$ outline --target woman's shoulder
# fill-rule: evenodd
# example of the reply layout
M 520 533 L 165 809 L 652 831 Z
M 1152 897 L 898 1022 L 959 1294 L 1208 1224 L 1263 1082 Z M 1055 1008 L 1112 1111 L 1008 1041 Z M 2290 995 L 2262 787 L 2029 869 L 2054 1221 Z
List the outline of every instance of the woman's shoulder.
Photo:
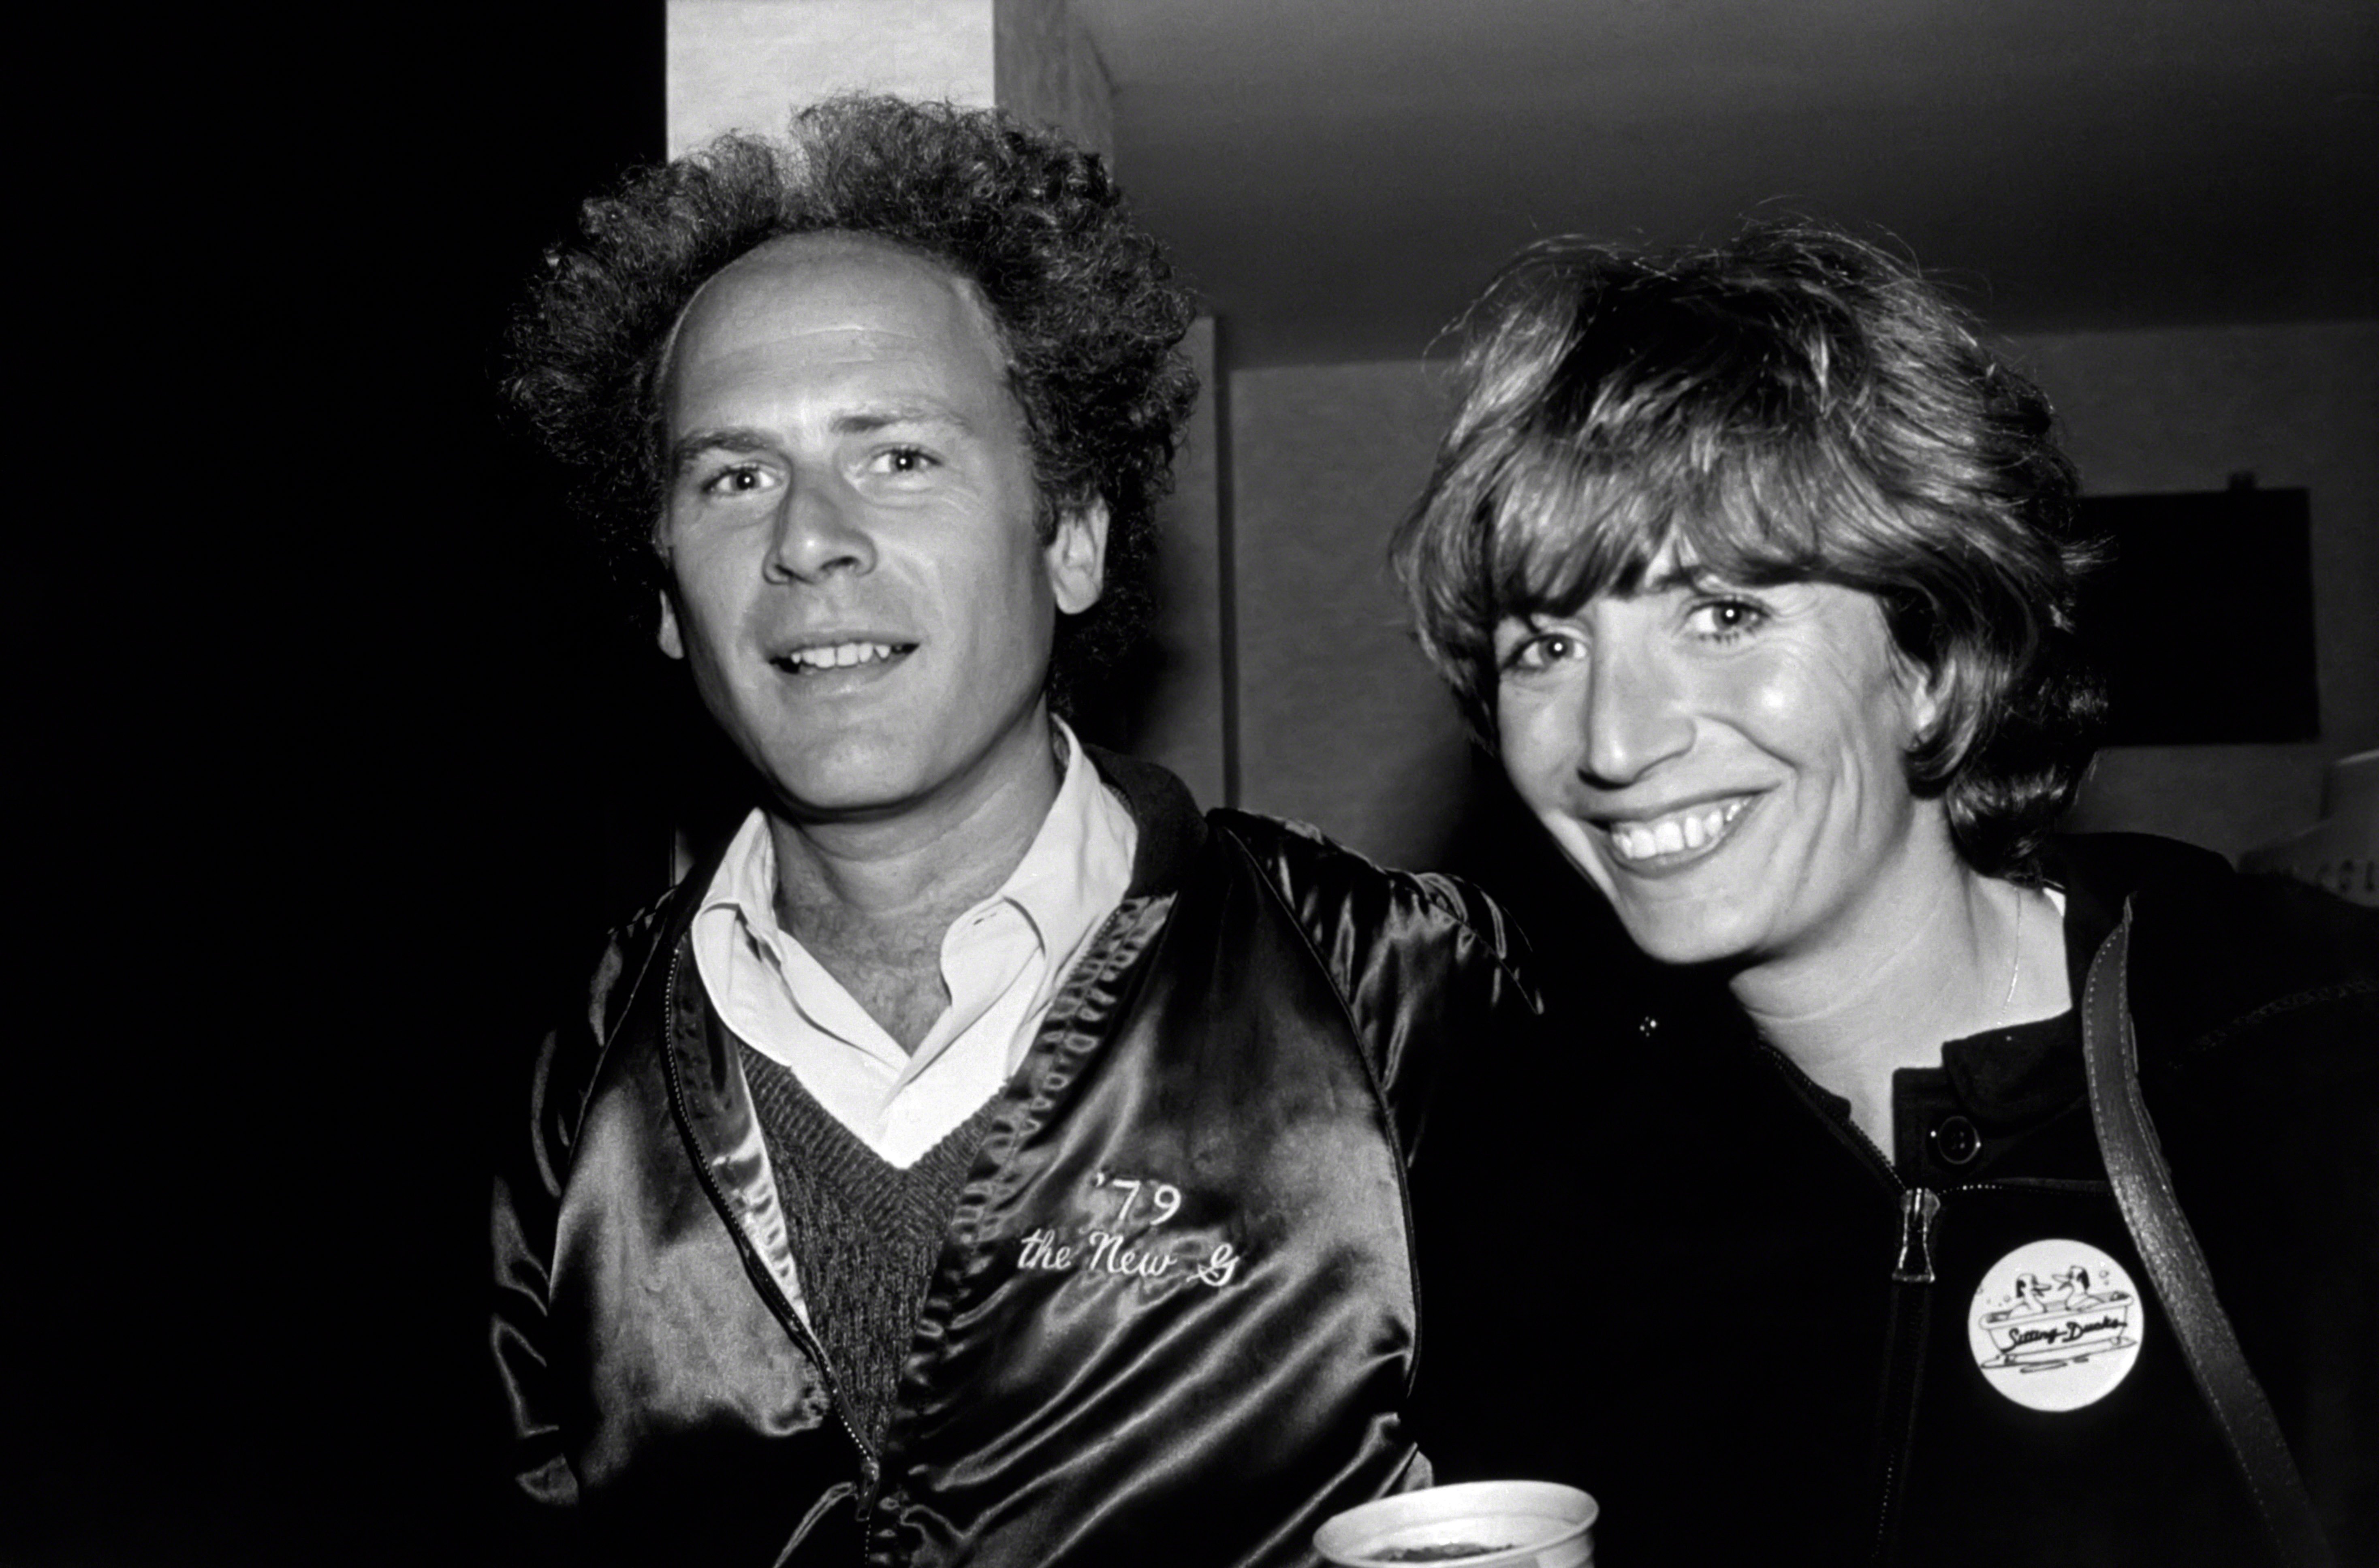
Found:
M 2290 1020 L 2371 1029 L 2379 1018 L 2379 911 L 2363 908 L 2280 875 L 2241 874 L 2214 852 L 2179 841 L 2136 834 L 2101 834 L 2059 838 L 2047 856 L 2049 872 L 2074 892 L 2116 911 L 2128 905 L 2132 913 L 2131 997 L 2144 1031 L 2200 1050 Z

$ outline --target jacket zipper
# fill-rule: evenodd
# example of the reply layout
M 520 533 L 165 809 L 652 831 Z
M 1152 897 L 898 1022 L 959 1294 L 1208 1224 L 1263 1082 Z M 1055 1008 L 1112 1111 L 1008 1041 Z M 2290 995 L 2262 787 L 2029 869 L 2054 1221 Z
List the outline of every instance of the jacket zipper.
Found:
M 1940 1194 L 1927 1188 L 1907 1186 L 1876 1141 L 1853 1122 L 1841 1121 L 1839 1130 L 1855 1151 L 1864 1152 L 1872 1167 L 1896 1195 L 1901 1220 L 1890 1275 L 1892 1290 L 1877 1433 L 1878 1496 L 1870 1563 L 1888 1563 L 1899 1500 L 1903 1454 L 1914 1427 L 1914 1399 L 1929 1324 L 1935 1232 L 1942 1208 Z M 1765 1047 L 1772 1067 L 1790 1082 L 1807 1080 L 1780 1051 Z
M 1888 1443 L 1879 1441 L 1878 1496 L 1870 1561 L 1878 1565 L 1889 1562 L 1900 1499 L 1902 1458 L 1914 1431 L 1916 1387 L 1922 1374 L 1933 1294 L 1936 1232 L 1943 1208 L 1943 1194 L 1929 1188 L 1907 1186 L 1875 1140 L 1854 1124 L 1844 1121 L 1840 1129 L 1855 1149 L 1866 1152 L 1875 1169 L 1897 1194 L 1900 1222 L 1890 1276 L 1894 1297 L 1886 1345 L 1886 1383 L 1882 1393 L 1881 1417 L 1897 1428 Z M 1952 1192 L 1982 1192 L 2038 1186 L 2103 1188 L 2104 1184 L 2002 1179 L 1962 1184 L 1945 1190 Z M 1805 1078 L 1781 1053 L 1768 1046 L 1771 1065 L 1789 1080 Z
M 1932 1188 L 1903 1188 L 1901 1197 L 1902 1220 L 1899 1247 L 1891 1277 L 1896 1284 L 1932 1285 L 1935 1279 L 1932 1262 L 1932 1234 L 1941 1208 L 1941 1199 Z
M 1929 1322 L 1935 1234 L 1943 1204 L 1939 1194 L 1927 1187 L 1908 1187 L 1876 1141 L 1854 1123 L 1845 1123 L 1843 1128 L 1897 1193 L 1900 1222 L 1890 1273 L 1892 1298 L 1884 1357 L 1885 1377 L 1878 1429 L 1878 1461 L 1875 1530 L 1869 1559 L 1875 1564 L 1889 1564 L 1900 1498 L 1903 1455 L 1910 1441 Z
M 848 1417 L 836 1373 L 815 1336 L 801 1318 L 749 1241 L 741 1223 L 728 1204 L 709 1164 L 692 1139 L 690 1115 L 676 1051 L 676 1002 L 682 955 L 682 948 L 672 952 L 663 999 L 663 1055 L 673 1107 L 699 1179 L 745 1259 L 748 1273 L 766 1281 L 767 1298 L 781 1322 L 815 1363 L 825 1379 L 837 1423 L 850 1441 L 860 1462 L 863 1482 L 858 1513 L 862 1548 L 862 1561 L 865 1561 L 869 1517 L 876 1499 L 879 1478 L 879 1460 L 860 1438 Z
M 1900 1196 L 1900 1232 L 1891 1271 L 1893 1300 L 1885 1354 L 1886 1382 L 1878 1432 L 1879 1457 L 1876 1528 L 1870 1558 L 1878 1564 L 1891 1562 L 1904 1455 L 1914 1430 L 1916 1386 L 1921 1377 L 1932 1302 L 1934 1231 L 1942 1207 L 1940 1195 L 1928 1188 L 1902 1188 Z

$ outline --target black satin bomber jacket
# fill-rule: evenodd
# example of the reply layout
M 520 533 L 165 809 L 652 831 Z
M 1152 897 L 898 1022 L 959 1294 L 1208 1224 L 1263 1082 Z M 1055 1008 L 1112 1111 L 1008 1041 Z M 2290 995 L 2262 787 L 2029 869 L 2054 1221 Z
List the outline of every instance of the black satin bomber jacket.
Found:
M 506 1150 L 494 1191 L 492 1351 L 526 1532 L 560 1561 L 738 1564 L 1266 1565 L 1312 1562 L 1310 1534 L 1334 1511 L 1428 1480 L 1410 1417 L 1422 1357 L 1410 1181 L 1426 1178 L 1423 1112 L 1440 1068 L 1460 1053 L 1490 1053 L 1535 1011 L 1502 912 L 1458 882 L 1383 871 L 1307 832 L 1234 811 L 1202 819 L 1180 784 L 1160 769 L 1097 754 L 1141 829 L 1131 887 L 1066 980 L 964 1183 L 911 1347 L 884 1453 L 863 1453 L 841 1417 L 832 1379 L 784 1291 L 787 1236 L 731 1035 L 712 1016 L 685 943 L 706 868 L 610 938 L 580 1015 L 541 1043 L 526 1132 Z

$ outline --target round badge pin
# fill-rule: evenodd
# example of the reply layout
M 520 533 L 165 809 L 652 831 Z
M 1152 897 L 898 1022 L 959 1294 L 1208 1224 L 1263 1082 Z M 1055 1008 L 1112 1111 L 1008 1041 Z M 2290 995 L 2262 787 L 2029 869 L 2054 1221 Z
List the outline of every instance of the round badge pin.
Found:
M 2105 1397 L 2127 1377 L 2136 1360 L 2144 1327 L 2144 1305 L 2131 1277 L 2108 1254 L 2083 1242 L 2047 1238 L 2017 1248 L 1987 1270 L 1968 1309 L 1969 1340 L 1979 1369 L 1997 1391 L 2013 1402 L 2037 1411 L 2060 1412 L 2083 1408 Z

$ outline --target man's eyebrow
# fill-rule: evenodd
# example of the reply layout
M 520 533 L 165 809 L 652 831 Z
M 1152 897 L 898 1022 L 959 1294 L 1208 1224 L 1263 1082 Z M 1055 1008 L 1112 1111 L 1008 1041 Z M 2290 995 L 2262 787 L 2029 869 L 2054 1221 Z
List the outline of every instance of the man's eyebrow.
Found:
M 765 433 L 755 429 L 736 428 L 699 429 L 688 432 L 672 442 L 670 449 L 671 472 L 682 472 L 702 455 L 708 452 L 750 453 L 769 451 L 775 444 Z
M 829 424 L 829 431 L 838 437 L 867 434 L 903 425 L 937 427 L 964 436 L 976 434 L 976 425 L 949 405 L 931 400 L 866 406 L 836 416 Z M 774 451 L 779 441 L 768 433 L 758 428 L 742 427 L 690 430 L 670 444 L 670 470 L 680 473 L 701 455 L 711 452 L 749 453 Z
M 944 427 L 963 434 L 972 434 L 975 427 L 954 408 L 939 401 L 924 400 L 873 405 L 837 416 L 828 427 L 837 435 L 865 434 L 895 426 L 919 424 Z

